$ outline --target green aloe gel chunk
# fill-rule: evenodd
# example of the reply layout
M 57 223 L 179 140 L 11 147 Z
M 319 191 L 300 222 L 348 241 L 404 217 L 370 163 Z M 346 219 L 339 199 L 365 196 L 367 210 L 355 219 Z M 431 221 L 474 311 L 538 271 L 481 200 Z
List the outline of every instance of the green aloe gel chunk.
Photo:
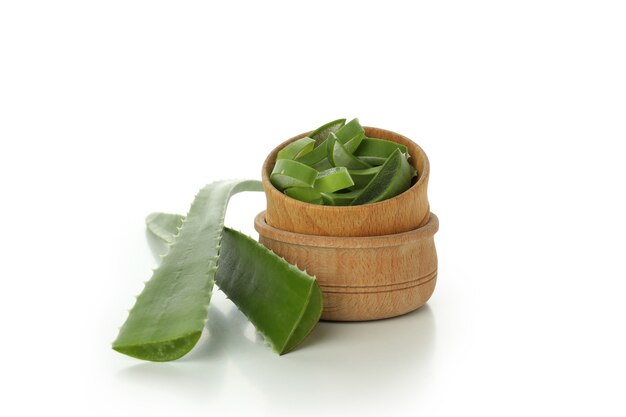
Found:
M 318 128 L 307 136 L 315 140 L 317 144 L 319 144 L 326 140 L 331 132 L 333 133 L 338 131 L 342 127 L 345 125 L 346 119 L 339 119 L 328 123 Z
M 325 170 L 319 173 L 314 184 L 314 189 L 324 193 L 330 193 L 353 186 L 354 184 L 349 172 L 345 167 L 336 167 Z
M 358 147 L 365 136 L 365 132 L 362 126 L 360 125 L 359 121 L 356 117 L 348 123 L 342 127 L 335 133 L 338 141 L 345 146 L 349 153 L 353 153 Z
M 397 195 L 407 190 L 411 184 L 411 180 L 416 174 L 414 168 L 410 165 L 402 152 L 398 149 L 396 149 L 382 167 L 376 175 L 362 191 L 360 195 L 350 204 L 355 205 L 373 203 L 387 199 Z
M 320 192 L 314 188 L 308 187 L 293 187 L 285 190 L 284 193 L 288 196 L 297 200 L 314 204 L 321 204 L 322 200 L 322 197 Z
M 315 142 L 316 141 L 308 137 L 305 137 L 290 143 L 278 152 L 277 159 L 289 159 L 294 160 L 303 156 L 309 153 L 314 149 Z
M 244 234 L 225 227 L 221 245 L 219 262 L 215 280 L 219 287 L 248 318 L 277 353 L 284 354 L 296 347 L 311 331 L 319 320 L 323 308 L 322 293 L 315 279 L 303 272 Z M 175 234 L 184 220 L 183 216 L 173 214 L 153 213 L 147 217 L 146 222 L 149 231 L 167 243 L 173 242 Z
M 354 151 L 354 155 L 360 157 L 377 157 L 387 159 L 396 149 L 400 149 L 401 152 L 408 155 L 408 150 L 406 146 L 398 143 L 381 139 L 371 138 L 364 138 L 361 142 L 358 148 Z
M 287 159 L 281 159 L 276 161 L 274 168 L 270 176 L 271 183 L 277 188 L 282 191 L 287 188 L 294 187 L 312 187 L 317 175 L 317 170 L 301 163 Z
M 160 264 L 154 271 L 152 276 L 137 299 L 113 344 L 113 349 L 133 357 L 153 361 L 167 361 L 179 358 L 191 350 L 198 340 L 205 325 L 216 272 L 218 268 L 218 260 L 223 231 L 223 223 L 228 201 L 233 194 L 243 191 L 262 191 L 261 183 L 257 181 L 227 180 L 212 183 L 202 188 L 196 196 L 185 219 L 180 226 Z

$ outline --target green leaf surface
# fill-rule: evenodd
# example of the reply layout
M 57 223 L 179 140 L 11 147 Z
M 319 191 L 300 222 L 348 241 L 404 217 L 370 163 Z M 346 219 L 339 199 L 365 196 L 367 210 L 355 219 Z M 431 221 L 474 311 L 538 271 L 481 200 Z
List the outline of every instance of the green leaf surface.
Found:
M 228 201 L 233 194 L 242 191 L 263 191 L 260 181 L 228 180 L 211 183 L 201 189 L 194 199 L 188 214 L 171 240 L 168 251 L 137 299 L 113 344 L 113 349 L 133 357 L 153 361 L 167 361 L 179 358 L 187 353 L 197 342 L 207 319 L 208 308 L 217 269 L 219 249 L 222 238 L 224 217 Z
M 360 160 L 349 152 L 345 147 L 345 146 L 338 141 L 333 142 L 333 150 L 332 154 L 333 158 L 332 162 L 334 166 L 340 166 L 345 167 L 349 169 L 364 169 L 371 168 L 370 165 Z
M 315 204 L 321 204 L 322 197 L 320 192 L 313 188 L 309 187 L 293 187 L 285 190 L 284 193 L 288 196 L 292 198 L 296 199 L 300 201 L 307 202 Z
M 406 146 L 395 142 L 374 138 L 364 138 L 358 147 L 354 152 L 354 155 L 360 157 L 378 157 L 386 160 L 396 149 L 400 149 L 401 152 L 408 155 L 408 150 Z
M 309 334 L 319 320 L 323 307 L 322 295 L 319 286 L 315 280 L 246 235 L 228 228 L 224 228 L 216 280 L 218 286 L 251 321 L 276 352 L 283 354 L 293 349 Z M 148 230 L 167 243 L 172 241 L 177 229 L 185 218 L 176 214 L 154 213 L 146 218 Z
M 277 159 L 289 159 L 294 160 L 299 158 L 309 153 L 314 149 L 315 142 L 316 141 L 308 137 L 305 137 L 290 143 L 278 152 Z
M 322 193 L 322 199 L 326 205 L 339 206 L 349 206 L 354 200 L 362 191 L 361 189 L 346 192 L 326 193 Z
M 338 141 L 342 144 L 345 145 L 347 150 L 351 154 L 357 149 L 362 140 L 365 136 L 365 132 L 358 119 L 356 118 L 346 124 L 342 127 L 335 133 Z
M 398 149 L 396 149 L 381 168 L 378 173 L 362 191 L 360 195 L 350 204 L 355 205 L 373 203 L 387 199 L 402 193 L 410 187 L 412 177 L 415 176 L 415 170 L 408 162 L 404 154 Z
M 314 188 L 320 192 L 330 193 L 353 186 L 354 183 L 348 171 L 345 167 L 336 167 L 325 170 L 319 173 L 314 184 Z
M 318 163 L 326 158 L 326 145 L 325 141 L 315 146 L 312 151 L 296 158 L 296 161 L 307 165 L 312 166 Z
M 312 187 L 317 176 L 317 170 L 306 165 L 289 159 L 281 159 L 276 161 L 274 168 L 270 176 L 271 183 L 278 189 L 282 191 L 291 187 Z
M 370 168 L 354 170 L 349 170 L 349 173 L 354 183 L 354 187 L 359 189 L 365 187 L 376 175 L 380 170 L 382 166 L 376 166 Z
M 318 128 L 309 134 L 308 137 L 314 139 L 318 145 L 325 141 L 328 137 L 331 132 L 337 132 L 341 127 L 345 125 L 346 119 L 337 119 L 339 120 L 332 121 Z

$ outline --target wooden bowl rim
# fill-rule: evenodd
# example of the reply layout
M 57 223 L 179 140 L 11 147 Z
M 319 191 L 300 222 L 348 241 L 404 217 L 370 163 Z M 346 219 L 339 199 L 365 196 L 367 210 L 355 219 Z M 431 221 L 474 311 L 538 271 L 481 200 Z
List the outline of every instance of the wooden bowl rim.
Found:
M 358 213 L 362 211 L 364 207 L 382 206 L 388 204 L 395 204 L 390 202 L 400 198 L 404 198 L 429 178 L 430 164 L 427 155 L 419 145 L 405 136 L 389 130 L 375 127 L 363 126 L 366 132 L 375 130 L 384 132 L 404 139 L 418 149 L 424 160 L 424 168 L 421 173 L 418 171 L 418 180 L 410 187 L 402 193 L 388 199 L 379 202 L 362 205 L 348 206 L 328 206 L 299 201 L 288 196 L 273 186 L 269 179 L 270 165 L 270 159 L 275 164 L 275 157 L 280 150 L 289 143 L 306 136 L 313 131 L 311 131 L 299 134 L 285 141 L 273 149 L 266 158 L 262 167 L 262 181 L 266 187 L 269 187 L 272 192 L 278 193 L 285 198 L 290 200 L 294 205 L 315 206 L 317 210 L 327 211 L 329 214 L 336 213 L 341 213 L 348 216 L 350 212 Z M 416 155 L 411 155 L 411 160 L 415 160 Z
M 313 235 L 290 232 L 275 228 L 266 223 L 265 216 L 266 211 L 262 211 L 255 218 L 255 229 L 262 236 L 276 241 L 304 246 L 327 248 L 356 249 L 359 248 L 376 248 L 394 246 L 398 246 L 423 239 L 432 237 L 438 231 L 439 225 L 439 221 L 437 216 L 431 212 L 429 221 L 423 226 L 410 231 L 387 235 L 356 237 L 342 237 Z

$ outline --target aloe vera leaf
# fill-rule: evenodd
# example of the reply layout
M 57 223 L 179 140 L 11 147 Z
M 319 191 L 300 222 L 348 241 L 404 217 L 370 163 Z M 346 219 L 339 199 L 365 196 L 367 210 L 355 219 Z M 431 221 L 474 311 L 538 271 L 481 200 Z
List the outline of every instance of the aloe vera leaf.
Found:
M 401 152 L 408 155 L 408 150 L 406 146 L 398 143 L 386 140 L 374 138 L 364 138 L 361 142 L 358 148 L 354 151 L 354 155 L 360 157 L 377 157 L 387 159 L 396 149 L 400 149 Z
M 396 149 L 381 168 L 378 173 L 362 191 L 360 195 L 350 204 L 353 205 L 372 203 L 393 197 L 405 191 L 410 187 L 412 178 L 415 174 L 415 170 L 408 162 L 406 158 L 399 149 Z
M 278 152 L 277 159 L 288 159 L 295 160 L 309 153 L 314 149 L 315 142 L 316 141 L 308 137 L 304 137 L 290 143 Z
M 241 191 L 263 191 L 260 181 L 227 180 L 212 183 L 201 189 L 194 199 L 186 219 L 181 224 L 158 268 L 154 270 L 153 274 L 136 301 L 112 346 L 115 350 L 133 357 L 153 361 L 167 361 L 179 358 L 193 348 L 200 336 L 207 319 L 208 308 L 217 269 L 218 254 L 222 237 L 224 216 L 229 198 L 234 194 Z
M 362 188 L 366 186 L 375 176 L 380 170 L 382 166 L 377 166 L 365 169 L 353 170 L 349 170 L 349 173 L 353 181 L 356 188 Z
M 314 204 L 319 204 L 323 203 L 322 197 L 320 192 L 314 188 L 308 187 L 293 187 L 285 190 L 284 193 L 288 196 L 297 200 Z
M 352 201 L 361 193 L 361 189 L 351 191 L 347 192 L 327 193 L 321 193 L 323 201 L 326 205 L 339 206 L 347 206 L 351 205 Z
M 360 124 L 358 119 L 356 118 L 346 124 L 338 130 L 335 133 L 338 141 L 344 145 L 347 145 L 349 142 L 354 141 L 352 145 L 348 148 L 351 154 L 358 146 L 365 135 L 365 132 L 363 128 Z
M 371 168 L 370 165 L 360 160 L 349 152 L 345 147 L 345 146 L 338 141 L 333 142 L 333 150 L 332 155 L 333 159 L 331 162 L 335 166 L 341 166 L 345 167 L 349 169 L 362 169 Z
M 294 187 L 312 187 L 317 175 L 317 170 L 314 169 L 304 164 L 287 159 L 281 159 L 276 161 L 274 168 L 270 176 L 271 183 L 277 188 L 282 191 L 287 188 Z
M 326 158 L 326 145 L 324 141 L 318 145 L 314 147 L 312 151 L 296 158 L 296 161 L 307 165 L 312 166 Z
M 348 171 L 345 167 L 336 167 L 325 170 L 319 173 L 314 184 L 314 189 L 320 192 L 330 193 L 353 186 L 354 182 L 351 177 Z
M 323 307 L 323 303 L 321 291 L 315 279 L 291 265 L 257 242 L 245 235 L 229 228 L 224 228 L 218 269 L 216 276 L 217 285 L 251 321 L 276 352 L 283 354 L 293 349 L 309 334 L 319 320 Z M 184 218 L 176 214 L 154 213 L 146 218 L 148 230 L 167 243 L 171 242 L 178 227 Z
M 346 119 L 337 119 L 339 120 L 332 121 L 318 128 L 312 132 L 308 136 L 315 140 L 318 145 L 325 141 L 328 137 L 331 132 L 335 132 L 345 125 Z

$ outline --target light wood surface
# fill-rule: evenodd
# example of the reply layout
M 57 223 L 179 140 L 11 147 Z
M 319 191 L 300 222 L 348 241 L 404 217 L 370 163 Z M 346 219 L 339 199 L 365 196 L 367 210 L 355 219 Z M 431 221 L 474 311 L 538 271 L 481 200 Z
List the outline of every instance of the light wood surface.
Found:
M 287 196 L 274 187 L 269 180 L 269 176 L 274 166 L 278 151 L 291 142 L 307 135 L 307 133 L 300 134 L 282 143 L 271 152 L 265 161 L 262 170 L 262 179 L 267 201 L 266 219 L 268 224 L 278 229 L 291 232 L 325 236 L 378 236 L 403 232 L 415 229 L 427 223 L 429 219 L 430 208 L 428 203 L 427 190 L 429 175 L 429 162 L 425 153 L 418 145 L 402 135 L 379 128 L 365 127 L 366 136 L 394 141 L 406 145 L 412 158 L 408 161 L 418 170 L 418 176 L 411 188 L 398 196 L 373 204 L 344 207 L 325 206 L 301 202 Z
M 359 237 L 337 237 L 301 234 L 278 229 L 266 223 L 266 212 L 261 212 L 255 219 L 255 227 L 260 236 L 259 241 L 279 255 L 317 278 L 324 295 L 324 311 L 322 316 L 323 320 L 354 321 L 380 319 L 401 315 L 416 309 L 426 303 L 434 291 L 437 275 L 437 256 L 433 236 L 438 230 L 438 218 L 431 213 L 428 222 L 421 227 L 407 232 L 381 236 Z

